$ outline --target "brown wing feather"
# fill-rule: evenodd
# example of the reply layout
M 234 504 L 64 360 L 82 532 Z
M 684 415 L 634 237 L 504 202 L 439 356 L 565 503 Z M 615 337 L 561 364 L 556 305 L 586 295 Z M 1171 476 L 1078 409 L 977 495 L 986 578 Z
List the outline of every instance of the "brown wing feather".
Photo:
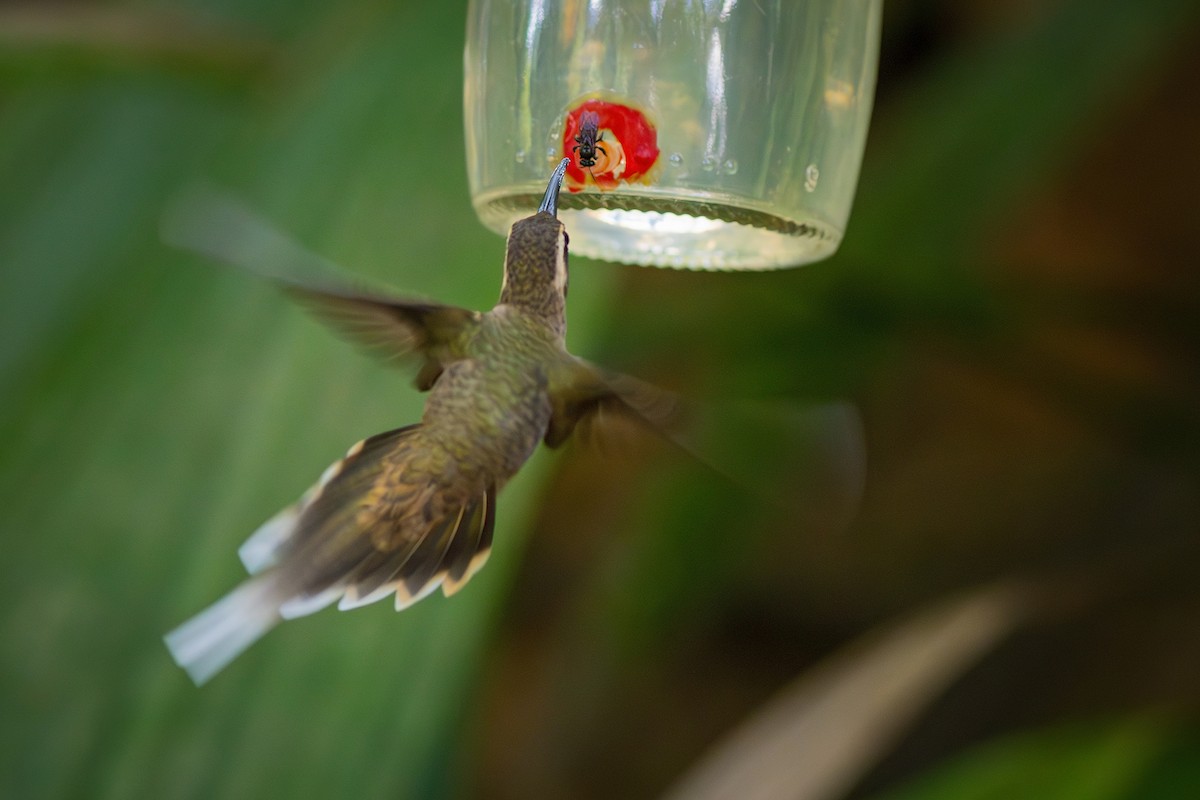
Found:
M 331 324 L 348 338 L 388 360 L 416 353 L 422 359 L 415 385 L 422 391 L 428 390 L 440 375 L 445 364 L 463 355 L 458 346 L 463 333 L 479 321 L 480 313 L 458 307 L 339 289 L 327 289 L 288 283 L 283 287 L 324 321 Z
M 362 567 L 351 580 L 340 607 L 346 609 L 373 602 L 395 592 L 397 610 L 402 609 L 423 598 L 440 586 L 448 597 L 457 592 L 483 564 L 487 557 L 494 523 L 494 491 L 489 490 L 437 519 L 430 527 L 418 546 L 408 549 L 401 556 L 382 551 L 363 562 Z
M 342 610 L 368 604 L 395 592 L 397 609 L 407 607 L 441 586 L 448 595 L 458 590 L 482 565 L 489 551 L 494 523 L 494 487 L 464 501 L 454 499 L 434 477 L 419 469 L 408 469 L 424 446 L 418 424 L 370 437 L 351 448 L 346 457 L 334 464 L 289 514 L 292 530 L 287 538 L 273 540 L 272 560 L 293 592 L 282 613 L 286 617 L 301 616 L 338 600 Z
M 461 530 L 455 540 L 454 546 L 445 559 L 446 576 L 441 585 L 445 595 L 450 596 L 462 588 L 485 563 L 490 553 L 494 526 L 495 488 L 491 486 L 478 500 L 472 509 L 472 513 L 464 522 L 465 529 Z
M 478 546 L 486 511 L 486 494 L 481 493 L 466 504 L 458 529 L 445 554 L 438 572 L 442 577 L 440 583 L 445 594 L 453 594 L 457 587 L 453 582 L 461 579 Z

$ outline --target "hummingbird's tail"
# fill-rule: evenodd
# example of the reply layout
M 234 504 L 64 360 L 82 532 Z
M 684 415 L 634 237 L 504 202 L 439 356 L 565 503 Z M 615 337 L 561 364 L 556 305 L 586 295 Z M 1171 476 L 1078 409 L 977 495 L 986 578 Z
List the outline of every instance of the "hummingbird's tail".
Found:
M 166 635 L 165 642 L 173 658 L 189 675 L 197 685 L 202 685 L 277 624 L 280 620 L 278 595 L 272 578 L 266 576 L 247 581 L 219 600 Z
M 448 596 L 456 592 L 483 566 L 491 550 L 496 488 L 479 486 L 473 492 L 457 482 L 444 485 L 443 470 L 428 467 L 431 445 L 422 437 L 420 424 L 375 435 L 353 446 L 344 458 L 330 466 L 315 485 L 297 502 L 263 524 L 238 551 L 245 566 L 254 577 L 165 637 L 173 658 L 201 685 L 280 621 L 310 614 L 335 602 L 344 610 L 372 603 L 394 593 L 398 611 L 440 589 Z
M 460 486 L 445 487 L 436 474 L 418 465 L 428 461 L 430 447 L 417 424 L 375 435 L 351 447 L 346 456 L 329 467 L 318 482 L 297 502 L 263 524 L 238 550 L 243 563 L 250 574 L 268 574 L 272 569 L 288 574 L 291 585 L 303 587 L 284 600 L 279 613 L 285 620 L 312 613 L 336 601 L 342 611 L 368 604 L 395 593 L 398 611 L 440 589 L 449 597 L 483 566 L 490 552 L 495 512 L 495 486 L 464 494 Z

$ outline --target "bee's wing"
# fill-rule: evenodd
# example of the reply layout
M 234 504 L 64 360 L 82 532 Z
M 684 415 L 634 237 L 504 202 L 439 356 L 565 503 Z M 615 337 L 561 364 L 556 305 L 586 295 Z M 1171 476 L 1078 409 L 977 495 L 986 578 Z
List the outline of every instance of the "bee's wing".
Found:
M 167 243 L 252 272 L 276 283 L 350 338 L 389 358 L 412 354 L 424 360 L 417 382 L 420 389 L 428 389 L 441 371 L 442 365 L 456 356 L 456 344 L 464 330 L 478 321 L 480 314 L 466 309 L 360 288 L 333 263 L 313 253 L 277 229 L 232 196 L 208 186 L 195 186 L 177 196 L 162 218 L 162 237 Z
M 577 428 L 586 440 L 608 437 L 622 421 L 657 432 L 698 461 L 740 487 L 790 503 L 820 503 L 839 526 L 848 522 L 859 505 L 865 479 L 865 446 L 861 417 L 852 405 L 840 402 L 807 405 L 793 402 L 759 403 L 745 402 L 697 403 L 627 375 L 605 371 L 574 357 L 551 373 L 552 416 L 544 441 L 550 448 L 562 444 Z M 781 466 L 787 467 L 788 475 L 778 474 Z

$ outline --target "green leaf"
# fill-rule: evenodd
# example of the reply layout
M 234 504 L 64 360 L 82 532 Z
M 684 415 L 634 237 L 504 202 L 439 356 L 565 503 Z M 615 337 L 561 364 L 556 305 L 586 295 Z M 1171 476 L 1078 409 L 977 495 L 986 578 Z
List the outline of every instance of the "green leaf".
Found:
M 1007 798 L 1070 800 L 1167 800 L 1196 796 L 1200 789 L 1200 743 L 1194 735 L 1181 734 L 1178 724 L 1164 719 L 1148 717 L 1114 721 L 1077 722 L 1007 737 L 975 748 L 899 790 L 882 795 L 879 800 L 987 800 Z

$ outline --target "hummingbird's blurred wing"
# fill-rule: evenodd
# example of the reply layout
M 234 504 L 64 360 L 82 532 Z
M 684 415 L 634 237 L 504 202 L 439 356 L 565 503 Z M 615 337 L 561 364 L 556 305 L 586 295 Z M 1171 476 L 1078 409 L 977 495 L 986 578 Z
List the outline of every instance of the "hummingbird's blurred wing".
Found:
M 163 217 L 161 229 L 163 239 L 169 244 L 248 270 L 277 284 L 352 339 L 389 359 L 410 355 L 423 362 L 415 383 L 423 391 L 431 387 L 445 364 L 460 356 L 456 347 L 466 332 L 480 320 L 480 313 L 461 308 L 361 288 L 339 268 L 282 233 L 235 198 L 212 187 L 199 185 L 177 195 Z
M 627 375 L 608 372 L 572 356 L 550 372 L 552 416 L 544 440 L 549 447 L 559 446 L 576 430 L 585 439 L 606 439 L 619 427 L 613 422 L 630 422 L 658 433 L 700 463 L 745 490 L 794 503 L 821 507 L 821 514 L 840 528 L 849 522 L 859 506 L 865 482 L 865 438 L 858 410 L 848 403 L 750 402 L 697 403 Z
M 627 375 L 605 371 L 580 359 L 572 357 L 551 370 L 549 382 L 552 415 L 544 440 L 547 447 L 557 447 L 568 439 L 579 424 L 591 424 L 601 416 L 614 415 L 670 436 L 672 432 L 682 430 L 685 423 L 686 410 L 679 396 Z
M 293 282 L 285 284 L 285 289 L 325 321 L 356 342 L 388 359 L 414 355 L 422 357 L 422 363 L 415 382 L 418 389 L 425 391 L 432 387 L 446 364 L 464 355 L 461 344 L 481 317 L 479 313 L 458 307 L 420 301 L 304 285 Z

